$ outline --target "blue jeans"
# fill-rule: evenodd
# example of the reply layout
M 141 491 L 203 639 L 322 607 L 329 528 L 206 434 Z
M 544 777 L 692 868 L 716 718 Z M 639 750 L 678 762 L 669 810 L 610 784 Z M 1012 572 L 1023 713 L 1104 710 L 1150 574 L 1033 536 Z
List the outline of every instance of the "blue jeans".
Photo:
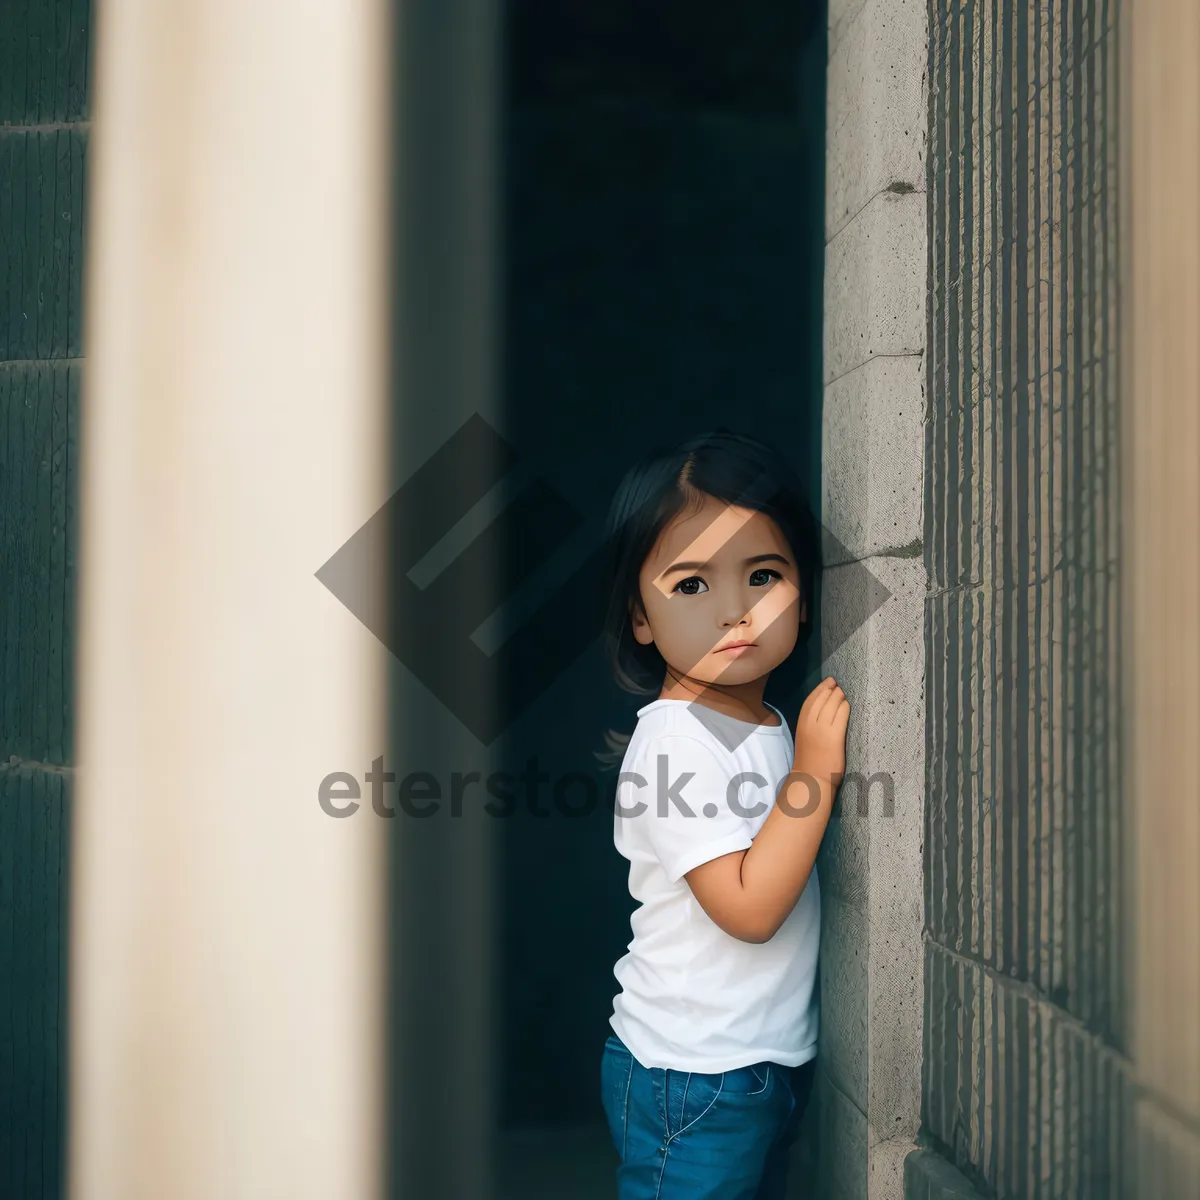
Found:
M 795 1137 L 815 1076 L 815 1059 L 795 1069 L 765 1062 L 722 1073 L 706 1074 L 646 1067 L 635 1059 L 615 1033 L 604 1044 L 601 1072 L 602 1102 L 620 1161 L 617 1174 L 619 1200 L 784 1200 L 788 1149 Z

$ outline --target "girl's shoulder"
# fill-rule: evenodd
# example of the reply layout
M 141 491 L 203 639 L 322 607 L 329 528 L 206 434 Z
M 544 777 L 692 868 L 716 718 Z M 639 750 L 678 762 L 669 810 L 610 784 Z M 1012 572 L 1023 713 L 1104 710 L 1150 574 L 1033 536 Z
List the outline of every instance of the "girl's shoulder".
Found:
M 637 723 L 633 731 L 630 745 L 631 749 L 636 745 L 647 745 L 652 741 L 673 737 L 695 738 L 706 743 L 711 737 L 710 728 L 692 711 L 700 707 L 688 701 L 658 699 L 644 706 L 637 713 Z
M 781 714 L 779 726 L 760 726 L 730 718 L 709 708 L 690 701 L 659 699 L 638 710 L 638 720 L 630 739 L 626 763 L 651 755 L 665 743 L 683 742 L 707 749 L 719 763 L 733 764 L 736 751 L 751 739 L 750 745 L 781 738 L 791 744 L 791 734 Z

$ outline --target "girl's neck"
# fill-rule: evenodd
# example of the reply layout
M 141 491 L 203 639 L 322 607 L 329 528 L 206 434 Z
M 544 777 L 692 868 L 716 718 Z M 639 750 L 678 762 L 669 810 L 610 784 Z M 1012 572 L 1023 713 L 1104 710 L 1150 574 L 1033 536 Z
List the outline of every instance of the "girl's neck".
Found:
M 763 697 L 767 677 L 741 684 L 724 686 L 706 683 L 668 670 L 658 699 L 663 700 L 684 700 L 696 703 L 738 720 L 767 725 L 776 724 L 775 713 L 764 704 Z

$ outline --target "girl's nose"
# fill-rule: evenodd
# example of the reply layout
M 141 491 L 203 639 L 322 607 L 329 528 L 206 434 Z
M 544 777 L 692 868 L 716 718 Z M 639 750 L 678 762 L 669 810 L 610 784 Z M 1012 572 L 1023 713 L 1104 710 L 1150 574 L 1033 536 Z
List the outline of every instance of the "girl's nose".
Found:
M 733 627 L 744 623 L 748 623 L 749 611 L 741 600 L 734 601 L 730 600 L 726 605 L 721 623 L 723 628 Z

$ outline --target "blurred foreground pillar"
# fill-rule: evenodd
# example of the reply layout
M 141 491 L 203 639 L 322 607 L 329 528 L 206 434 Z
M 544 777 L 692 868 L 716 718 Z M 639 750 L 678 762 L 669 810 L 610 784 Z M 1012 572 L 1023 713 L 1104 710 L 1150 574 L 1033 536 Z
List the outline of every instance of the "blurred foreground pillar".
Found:
M 377 1196 L 381 1188 L 383 863 L 377 820 L 331 820 L 316 802 L 320 779 L 337 770 L 361 777 L 385 737 L 385 650 L 314 577 L 314 571 L 385 499 L 387 443 L 385 343 L 387 120 L 385 5 L 379 0 L 316 4 L 263 0 L 106 0 L 98 14 L 83 416 L 79 784 L 72 870 L 70 1193 L 73 1200 L 332 1200 Z
M 1200 31 L 1200 9 L 1195 0 L 1135 0 L 1125 13 L 1130 67 L 1128 190 L 1131 224 L 1128 301 L 1131 325 L 1131 372 L 1124 431 L 1129 478 L 1125 534 L 1129 621 L 1125 642 L 1129 676 L 1130 773 L 1127 786 L 1133 824 L 1133 1052 L 1138 1076 L 1135 1196 L 1164 1200 L 1200 1197 Z
M 501 388 L 501 10 L 496 0 L 406 0 L 395 9 L 393 93 L 395 185 L 391 378 L 395 397 L 394 482 L 403 492 L 389 533 L 395 589 L 389 620 L 419 637 L 424 649 L 415 653 L 408 637 L 390 676 L 389 768 L 401 781 L 423 775 L 445 789 L 432 817 L 415 817 L 402 808 L 388 825 L 390 921 L 388 1155 L 388 1200 L 488 1200 L 492 1193 L 498 1069 L 496 973 L 505 925 L 496 899 L 496 853 L 503 825 L 488 815 L 483 785 L 499 765 L 497 731 L 505 726 L 503 655 L 483 659 L 471 632 L 501 609 L 513 588 L 500 482 L 512 466 L 498 440 L 480 430 L 507 431 Z M 477 784 L 457 793 L 454 777 Z

